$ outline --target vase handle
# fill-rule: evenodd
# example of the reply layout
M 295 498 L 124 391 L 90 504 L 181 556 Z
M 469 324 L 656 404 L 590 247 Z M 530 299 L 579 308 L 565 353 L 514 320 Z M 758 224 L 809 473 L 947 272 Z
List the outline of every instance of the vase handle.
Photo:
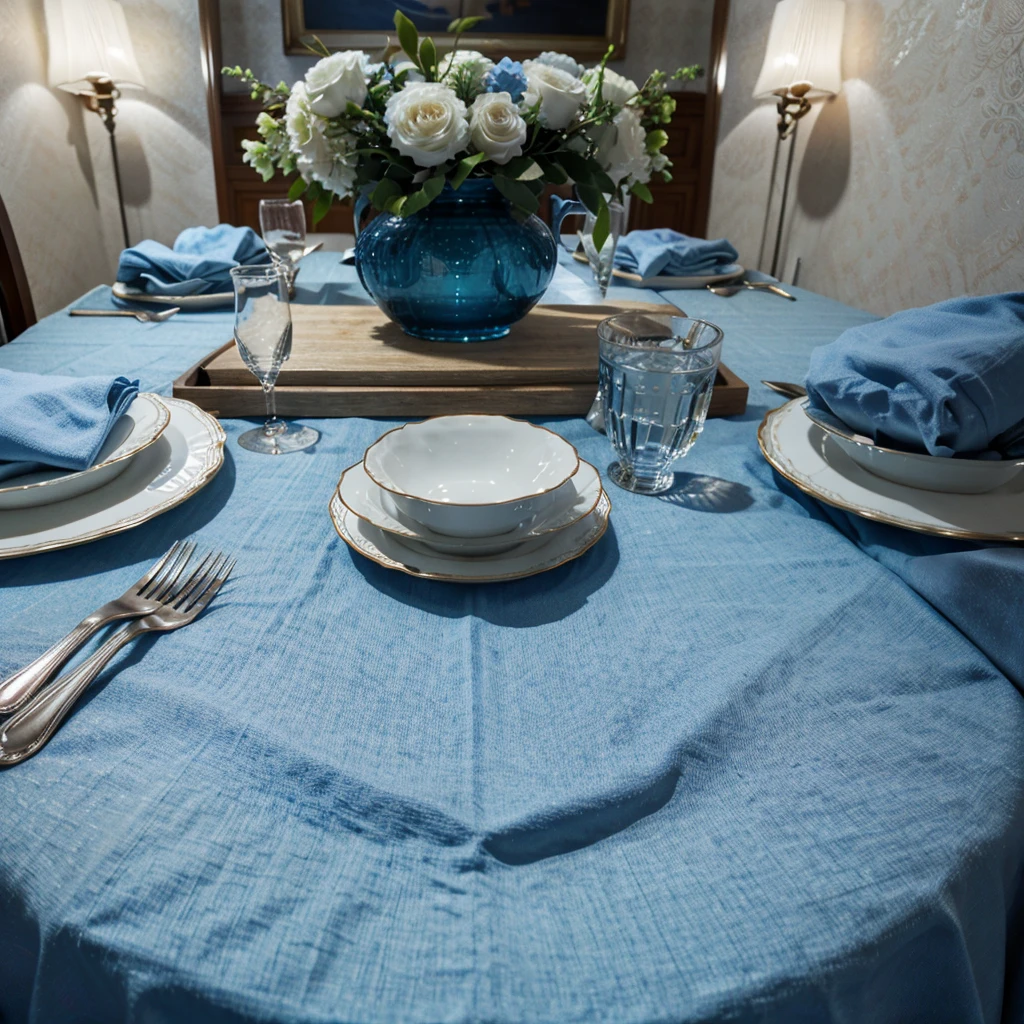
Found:
M 370 199 L 368 194 L 364 190 L 355 197 L 353 208 L 354 238 L 358 239 L 360 232 L 361 221 L 364 214 L 370 205 Z
M 586 215 L 590 212 L 582 202 L 572 199 L 565 199 L 553 194 L 551 198 L 552 222 L 551 230 L 557 242 L 570 252 L 574 251 L 568 246 L 561 242 L 561 226 L 563 221 L 567 216 L 580 215 Z

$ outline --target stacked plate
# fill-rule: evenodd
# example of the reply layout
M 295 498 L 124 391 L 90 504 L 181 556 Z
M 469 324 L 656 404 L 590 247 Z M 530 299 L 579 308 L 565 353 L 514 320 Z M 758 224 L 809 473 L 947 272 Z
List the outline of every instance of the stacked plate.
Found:
M 467 415 L 439 417 L 393 429 L 368 448 L 362 461 L 344 471 L 329 509 L 338 534 L 355 550 L 379 564 L 422 577 L 467 582 L 513 579 L 545 571 L 580 556 L 598 541 L 607 528 L 611 507 L 597 470 L 579 457 L 574 447 L 550 430 L 503 416 Z
M 114 426 L 94 465 L 85 471 L 47 470 L 18 477 L 0 488 L 0 560 L 69 547 L 116 534 L 140 524 L 185 501 L 209 482 L 223 464 L 224 433 L 215 419 L 189 402 L 141 392 Z

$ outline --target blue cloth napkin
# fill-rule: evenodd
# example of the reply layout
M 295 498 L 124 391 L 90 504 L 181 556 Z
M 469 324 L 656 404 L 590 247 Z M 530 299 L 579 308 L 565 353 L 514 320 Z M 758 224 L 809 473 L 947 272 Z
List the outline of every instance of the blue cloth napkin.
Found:
M 615 265 L 621 269 L 635 273 L 645 278 L 661 275 L 685 276 L 708 275 L 729 272 L 736 267 L 738 252 L 726 239 L 708 240 L 688 236 L 670 229 L 633 230 L 620 239 L 615 254 Z
M 121 253 L 117 280 L 155 295 L 195 295 L 233 290 L 229 271 L 237 265 L 269 263 L 270 255 L 260 237 L 250 228 L 221 224 L 213 228 L 198 227 L 182 230 L 171 248 L 152 240 L 145 240 Z
M 964 297 L 896 314 L 888 318 L 846 330 L 835 341 L 812 352 L 806 383 L 812 404 L 829 412 L 878 443 L 948 457 L 960 454 L 986 458 L 1024 458 L 1024 293 L 1008 293 L 978 298 Z
M 34 374 L 0 369 L 0 482 L 45 467 L 57 467 L 79 472 L 91 466 L 113 426 L 138 394 L 139 383 L 122 376 L 112 378 L 97 376 L 78 378 Z

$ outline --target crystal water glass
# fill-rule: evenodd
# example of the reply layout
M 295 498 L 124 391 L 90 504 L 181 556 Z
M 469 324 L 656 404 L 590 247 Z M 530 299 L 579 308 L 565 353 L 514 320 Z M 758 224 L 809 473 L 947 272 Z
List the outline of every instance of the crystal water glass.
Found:
M 254 452 L 277 455 L 309 448 L 319 439 L 319 433 L 311 428 L 287 423 L 276 416 L 274 388 L 282 365 L 290 354 L 292 334 L 287 275 L 282 266 L 274 265 L 234 267 L 231 271 L 235 297 L 235 316 L 234 337 L 238 351 L 243 361 L 259 382 L 266 398 L 267 419 L 263 427 L 244 432 L 238 439 L 242 447 Z
M 606 318 L 598 325 L 600 393 L 604 408 L 605 427 L 619 461 L 609 466 L 608 473 L 616 485 L 636 493 L 657 494 L 672 488 L 674 462 L 689 451 L 703 428 L 720 359 L 723 331 L 712 323 L 683 316 L 629 313 Z
M 287 269 L 290 283 L 295 273 L 295 265 L 306 248 L 306 221 L 304 205 L 301 200 L 273 199 L 261 199 L 259 206 L 259 218 L 262 238 L 273 260 Z

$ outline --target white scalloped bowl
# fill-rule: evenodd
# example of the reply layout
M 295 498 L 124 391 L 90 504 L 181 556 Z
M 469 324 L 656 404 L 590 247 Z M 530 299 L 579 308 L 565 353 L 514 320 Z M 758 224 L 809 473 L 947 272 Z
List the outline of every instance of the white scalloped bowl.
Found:
M 455 537 L 483 537 L 500 535 L 532 521 L 549 504 L 555 491 L 576 474 L 580 463 L 576 449 L 557 434 L 524 421 L 490 415 L 444 416 L 406 425 L 386 433 L 364 453 L 364 468 L 375 484 L 390 493 L 398 509 L 434 532 Z

